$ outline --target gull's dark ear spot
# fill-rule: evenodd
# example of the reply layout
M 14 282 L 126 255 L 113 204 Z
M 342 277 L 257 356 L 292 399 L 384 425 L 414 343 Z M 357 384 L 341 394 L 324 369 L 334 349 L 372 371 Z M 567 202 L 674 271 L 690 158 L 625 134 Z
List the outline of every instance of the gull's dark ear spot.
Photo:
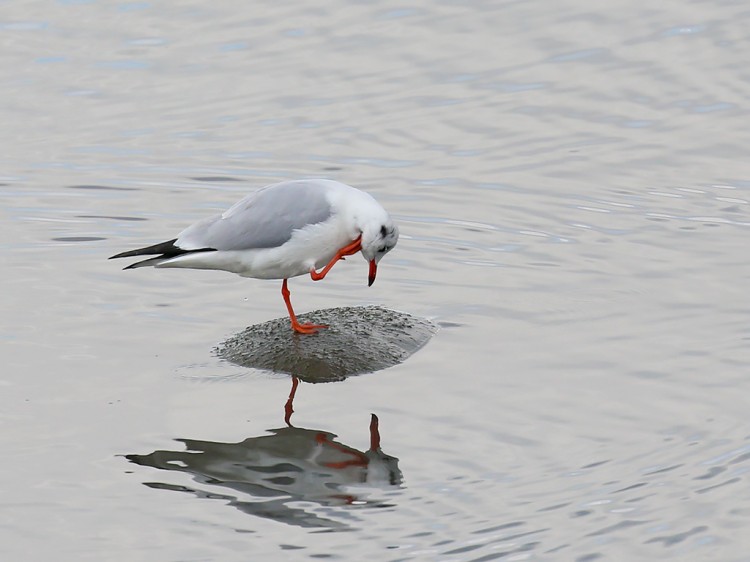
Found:
M 382 225 L 380 231 L 380 233 L 381 237 L 385 238 L 387 234 L 387 230 L 385 225 Z

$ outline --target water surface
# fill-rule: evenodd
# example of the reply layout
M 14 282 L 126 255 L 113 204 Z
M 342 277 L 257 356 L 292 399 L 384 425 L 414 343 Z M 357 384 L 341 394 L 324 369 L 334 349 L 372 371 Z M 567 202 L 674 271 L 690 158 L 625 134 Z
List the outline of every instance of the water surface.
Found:
M 565 1 L 402 4 L 396 2 L 180 3 L 15 2 L 5 5 L 0 21 L 3 150 L 0 156 L 0 300 L 2 467 L 0 554 L 4 559 L 147 560 L 347 559 L 410 560 L 746 560 L 750 516 L 747 407 L 750 330 L 748 306 L 750 202 L 746 7 L 734 2 L 676 2 L 650 6 Z M 376 285 L 366 287 L 364 261 L 348 258 L 320 284 L 301 278 L 290 281 L 298 311 L 374 304 L 427 319 L 443 327 L 425 347 L 398 366 L 334 383 L 299 385 L 292 423 L 317 446 L 319 434 L 355 459 L 371 450 L 370 414 L 378 414 L 382 451 L 398 460 L 398 478 L 346 493 L 353 501 L 328 501 L 302 496 L 262 497 L 209 471 L 161 470 L 126 456 L 228 447 L 278 435 L 284 424 L 290 377 L 265 374 L 220 360 L 211 350 L 245 328 L 285 315 L 278 283 L 203 271 L 123 270 L 105 258 L 117 252 L 170 238 L 193 221 L 225 208 L 248 192 L 271 181 L 326 176 L 366 189 L 385 205 L 401 226 L 399 246 L 382 261 Z M 290 517 L 263 516 L 263 501 L 273 502 Z

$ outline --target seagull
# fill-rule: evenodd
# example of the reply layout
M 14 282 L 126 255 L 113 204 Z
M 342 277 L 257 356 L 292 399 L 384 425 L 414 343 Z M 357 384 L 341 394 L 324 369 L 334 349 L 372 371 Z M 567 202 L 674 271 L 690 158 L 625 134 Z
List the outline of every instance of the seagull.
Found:
M 281 291 L 294 331 L 303 334 L 315 333 L 327 325 L 299 322 L 292 307 L 287 281 L 291 277 L 309 274 L 314 282 L 323 279 L 338 261 L 360 252 L 369 264 L 368 287 L 374 283 L 379 261 L 396 245 L 399 235 L 398 227 L 383 208 L 371 195 L 348 185 L 333 180 L 314 179 L 282 182 L 266 186 L 240 200 L 223 213 L 198 221 L 181 232 L 176 238 L 150 246 L 116 254 L 108 259 L 148 255 L 153 257 L 131 264 L 123 269 L 132 269 L 141 267 L 207 269 L 228 271 L 244 277 L 264 279 L 283 279 Z

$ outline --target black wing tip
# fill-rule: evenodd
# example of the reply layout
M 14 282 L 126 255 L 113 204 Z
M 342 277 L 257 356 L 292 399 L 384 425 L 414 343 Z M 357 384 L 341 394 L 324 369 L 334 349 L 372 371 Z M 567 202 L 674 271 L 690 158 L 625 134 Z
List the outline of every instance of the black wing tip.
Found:
M 144 260 L 138 261 L 123 268 L 123 270 L 133 269 L 148 266 L 157 265 L 162 262 L 172 258 L 188 254 L 217 251 L 215 248 L 202 248 L 194 250 L 188 250 L 182 249 L 174 244 L 177 238 L 169 241 L 147 247 L 120 253 L 110 257 L 108 259 L 142 256 L 144 255 L 153 256 Z
M 171 240 L 160 243 L 150 246 L 136 249 L 119 253 L 108 258 L 109 259 L 113 259 L 138 256 L 143 255 L 158 255 L 162 254 L 167 255 L 178 255 L 187 251 L 175 246 L 176 238 Z

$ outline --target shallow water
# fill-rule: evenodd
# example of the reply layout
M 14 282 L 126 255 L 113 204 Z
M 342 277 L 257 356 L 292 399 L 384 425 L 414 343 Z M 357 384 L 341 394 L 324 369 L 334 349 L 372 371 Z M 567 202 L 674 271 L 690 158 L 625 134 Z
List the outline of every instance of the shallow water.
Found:
M 392 3 L 178 3 L 12 2 L 0 15 L 0 82 L 4 94 L 0 180 L 0 343 L 0 439 L 5 461 L 0 467 L 0 555 L 3 559 L 114 560 L 376 559 L 381 560 L 747 560 L 750 513 L 748 424 L 750 171 L 747 161 L 747 8 L 737 2 L 596 3 L 573 0 L 561 2 Z M 330 384 L 299 384 L 292 421 L 300 436 L 321 435 L 355 459 L 371 450 L 370 413 L 378 414 L 382 453 L 397 460 L 398 476 L 353 490 L 351 481 L 333 483 L 339 501 L 275 487 L 280 496 L 259 496 L 254 475 L 233 486 L 223 466 L 283 429 L 291 380 L 223 362 L 211 350 L 247 327 L 285 315 L 278 283 L 203 271 L 121 271 L 108 255 L 164 239 L 267 182 L 299 177 L 331 177 L 370 191 L 397 218 L 402 234 L 398 247 L 382 261 L 376 285 L 366 287 L 366 263 L 349 258 L 320 284 L 301 278 L 290 281 L 298 311 L 373 304 L 427 318 L 443 327 L 426 346 L 399 366 Z M 132 461 L 158 452 L 179 460 L 186 450 L 201 451 L 212 469 L 164 470 Z

